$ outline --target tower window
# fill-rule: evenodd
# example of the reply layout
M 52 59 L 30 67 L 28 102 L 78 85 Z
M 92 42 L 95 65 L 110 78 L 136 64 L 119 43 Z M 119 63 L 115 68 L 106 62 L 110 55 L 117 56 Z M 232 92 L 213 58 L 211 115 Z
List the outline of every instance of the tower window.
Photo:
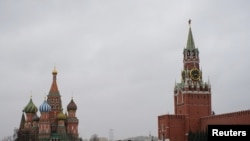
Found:
M 195 56 L 196 55 L 195 50 L 192 50 L 192 55 Z

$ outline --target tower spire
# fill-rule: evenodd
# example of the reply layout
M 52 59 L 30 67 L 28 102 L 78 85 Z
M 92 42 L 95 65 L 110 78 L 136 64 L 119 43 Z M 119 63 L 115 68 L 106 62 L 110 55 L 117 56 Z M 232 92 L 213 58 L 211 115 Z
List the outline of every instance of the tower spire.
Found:
M 25 124 L 25 118 L 24 113 L 23 111 L 20 123 L 19 130 L 23 129 Z
M 191 28 L 191 20 L 190 18 L 188 22 L 189 24 L 189 30 L 187 43 L 186 48 L 189 49 L 194 49 L 195 47 L 194 41 Z
M 56 80 L 57 72 L 56 68 L 54 67 L 53 71 L 52 72 L 53 78 L 51 88 L 50 87 L 49 95 L 59 95 L 59 90 L 58 89 Z
M 51 132 L 56 132 L 57 128 L 56 126 L 57 124 L 57 114 L 61 112 L 62 105 L 61 101 L 61 97 L 57 86 L 56 75 L 57 77 L 57 72 L 55 68 L 55 66 L 52 72 L 53 78 L 51 86 L 49 93 L 47 97 L 48 104 L 51 106 L 51 110 L 49 112 L 50 121 L 51 125 Z

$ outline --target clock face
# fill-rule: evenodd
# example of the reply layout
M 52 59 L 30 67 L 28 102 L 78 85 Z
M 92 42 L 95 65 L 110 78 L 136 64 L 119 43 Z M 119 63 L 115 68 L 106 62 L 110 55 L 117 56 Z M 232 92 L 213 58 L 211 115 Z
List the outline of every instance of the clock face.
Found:
M 190 76 L 192 80 L 199 80 L 200 78 L 200 71 L 197 69 L 195 68 L 190 71 Z

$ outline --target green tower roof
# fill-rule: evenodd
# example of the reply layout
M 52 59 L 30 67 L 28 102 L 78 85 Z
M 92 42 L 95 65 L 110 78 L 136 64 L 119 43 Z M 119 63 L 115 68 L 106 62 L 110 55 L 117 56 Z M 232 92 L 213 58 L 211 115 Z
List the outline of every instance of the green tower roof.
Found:
M 195 45 L 192 33 L 191 26 L 191 20 L 189 20 L 189 27 L 188 38 L 186 48 L 188 49 L 192 49 L 190 50 L 195 49 Z

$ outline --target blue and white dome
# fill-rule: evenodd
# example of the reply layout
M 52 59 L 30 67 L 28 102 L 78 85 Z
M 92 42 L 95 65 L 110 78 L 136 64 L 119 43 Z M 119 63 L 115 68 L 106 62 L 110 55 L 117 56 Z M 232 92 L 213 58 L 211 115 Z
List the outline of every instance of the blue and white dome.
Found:
M 41 104 L 39 108 L 40 112 L 47 112 L 51 111 L 51 107 L 47 102 L 45 99 L 44 102 Z

